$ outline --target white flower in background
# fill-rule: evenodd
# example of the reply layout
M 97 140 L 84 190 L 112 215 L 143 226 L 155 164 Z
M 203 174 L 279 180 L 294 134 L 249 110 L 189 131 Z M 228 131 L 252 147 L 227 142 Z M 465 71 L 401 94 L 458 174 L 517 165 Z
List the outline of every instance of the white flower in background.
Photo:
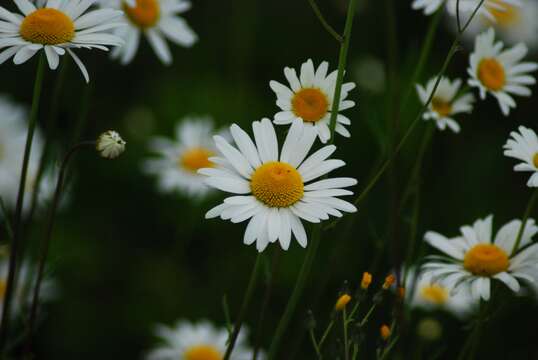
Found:
M 215 133 L 212 119 L 205 117 L 187 117 L 177 124 L 175 132 L 175 139 L 160 137 L 150 138 L 149 149 L 160 157 L 146 160 L 143 165 L 143 169 L 147 173 L 158 177 L 158 185 L 161 191 L 166 192 L 179 191 L 193 197 L 204 197 L 212 189 L 204 183 L 205 176 L 198 174 L 198 170 L 202 168 L 208 168 L 216 166 L 210 159 L 217 155 L 218 151 L 212 138 Z
M 125 150 L 126 143 L 116 131 L 109 130 L 99 136 L 96 143 L 96 148 L 97 150 L 103 158 L 114 159 L 121 155 Z
M 161 345 L 150 352 L 146 357 L 147 360 L 223 360 L 227 347 L 228 331 L 224 328 L 219 329 L 206 321 L 202 321 L 196 324 L 180 320 L 174 327 L 170 327 L 163 325 L 158 325 L 155 330 L 155 335 L 162 341 Z M 241 330 L 230 358 L 232 360 L 252 360 L 252 351 L 247 345 L 247 330 Z M 264 358 L 264 355 L 258 357 L 260 360 Z
M 166 38 L 175 44 L 186 47 L 190 47 L 199 39 L 184 19 L 177 15 L 190 9 L 191 5 L 190 1 L 184 0 L 129 0 L 101 0 L 102 5 L 124 10 L 124 19 L 128 26 L 115 30 L 115 34 L 125 40 L 125 45 L 112 51 L 113 58 L 119 58 L 122 64 L 127 64 L 132 61 L 138 50 L 141 35 L 144 34 L 157 56 L 163 63 L 168 65 L 172 63 L 172 56 L 168 45 L 165 40 Z
M 425 241 L 445 254 L 446 256 L 433 256 L 431 261 L 423 265 L 423 270 L 430 278 L 455 292 L 464 291 L 469 291 L 473 299 L 477 301 L 481 298 L 487 301 L 490 297 L 492 281 L 497 280 L 503 283 L 512 291 L 519 293 L 521 280 L 527 281 L 529 285 L 537 286 L 532 283 L 538 272 L 538 243 L 532 244 L 532 237 L 538 232 L 538 228 L 532 218 L 527 221 L 518 249 L 512 254 L 521 225 L 521 220 L 514 220 L 501 227 L 492 242 L 492 216 L 483 219 L 479 219 L 471 226 L 461 226 L 461 236 L 449 239 L 438 233 L 429 231 L 425 235 Z
M 362 90 L 366 90 L 374 94 L 382 94 L 386 87 L 386 81 L 385 64 L 380 59 L 370 55 L 361 58 L 354 63 L 353 68 L 354 76 L 360 89 Z
M 6 48 L 0 55 L 0 64 L 12 57 L 15 64 L 22 64 L 32 57 L 35 53 L 41 50 L 45 51 L 46 57 L 50 68 L 54 70 L 59 66 L 59 57 L 68 52 L 80 69 L 86 81 L 89 82 L 89 75 L 83 63 L 72 50 L 79 48 L 107 50 L 107 46 L 118 46 L 122 44 L 122 39 L 107 32 L 112 29 L 123 25 L 118 20 L 122 13 L 116 10 L 110 9 L 95 10 L 87 12 L 88 8 L 98 0 L 48 0 L 44 7 L 37 7 L 28 0 L 13 0 L 23 15 L 11 12 L 0 6 L 0 18 L 2 25 L 0 29 L 0 48 Z
M 531 172 L 533 173 L 527 183 L 527 186 L 532 187 L 538 187 L 538 138 L 535 132 L 531 129 L 521 126 L 519 128 L 519 132 L 511 132 L 511 137 L 504 146 L 504 155 L 510 157 L 523 161 L 515 166 L 513 170 L 517 171 Z
M 284 74 L 289 83 L 289 87 L 275 81 L 270 81 L 270 86 L 277 96 L 277 105 L 282 111 L 277 113 L 274 118 L 274 123 L 280 125 L 293 123 L 294 119 L 299 119 L 315 129 L 321 141 L 325 144 L 330 138 L 330 121 L 333 98 L 337 77 L 337 70 L 327 75 L 329 63 L 324 60 L 315 71 L 312 60 L 309 60 L 302 64 L 299 77 L 298 77 L 295 69 L 285 67 Z M 352 100 L 346 100 L 349 92 L 355 87 L 355 83 L 349 82 L 342 85 L 341 97 L 338 112 L 351 108 L 356 104 Z M 350 133 L 343 125 L 350 125 L 350 119 L 341 114 L 337 114 L 335 131 L 344 137 L 350 137 Z
M 455 15 L 456 13 L 458 0 L 414 0 L 411 6 L 415 10 L 422 10 L 426 16 L 435 13 L 446 1 L 446 7 L 450 14 Z M 492 20 L 496 20 L 493 14 L 494 11 L 501 11 L 505 9 L 509 6 L 521 6 L 521 0 L 485 0 L 484 2 L 478 11 L 478 13 Z M 459 10 L 462 22 L 466 21 L 479 5 L 481 0 L 459 0 Z
M 330 215 L 341 217 L 341 211 L 356 212 L 355 206 L 348 202 L 338 198 L 338 196 L 353 195 L 351 191 L 342 189 L 356 184 L 357 180 L 350 178 L 335 178 L 312 181 L 346 164 L 342 160 L 327 159 L 337 148 L 333 145 L 325 146 L 306 158 L 316 138 L 317 134 L 311 126 L 304 126 L 302 119 L 295 119 L 288 133 L 279 156 L 278 142 L 274 128 L 269 118 L 252 123 L 255 144 L 248 134 L 235 124 L 231 125 L 231 133 L 238 148 L 235 148 L 218 135 L 214 137 L 218 150 L 225 156 L 214 160 L 221 167 L 202 169 L 198 172 L 208 176 L 205 183 L 220 190 L 239 195 L 226 198 L 223 203 L 208 212 L 205 218 L 213 218 L 217 217 L 237 223 L 250 219 L 244 235 L 244 243 L 249 245 L 255 242 L 259 252 L 263 251 L 269 243 L 280 242 L 281 247 L 285 250 L 289 249 L 292 232 L 302 248 L 307 246 L 307 237 L 301 219 L 314 223 L 328 219 Z
M 426 113 L 422 116 L 426 120 L 433 119 L 440 130 L 444 130 L 447 126 L 457 134 L 460 130 L 460 125 L 452 117 L 459 113 L 472 113 L 474 98 L 473 94 L 468 94 L 457 96 L 462 83 L 459 78 L 451 82 L 448 78 L 442 77 Z M 417 91 L 420 101 L 424 104 L 427 102 L 435 86 L 437 78 L 432 78 L 427 84 L 425 88 L 420 85 L 416 85 Z
M 538 69 L 538 64 L 533 62 L 521 62 L 528 50 L 525 44 L 521 43 L 503 51 L 503 46 L 502 42 L 495 42 L 495 33 L 492 27 L 489 30 L 476 37 L 474 52 L 470 55 L 470 65 L 468 72 L 470 76 L 469 85 L 479 89 L 480 96 L 483 100 L 488 92 L 496 97 L 499 104 L 504 115 L 508 115 L 511 108 L 516 108 L 516 102 L 510 94 L 522 96 L 531 96 L 531 91 L 528 86 L 535 84 L 536 80 L 529 73 Z

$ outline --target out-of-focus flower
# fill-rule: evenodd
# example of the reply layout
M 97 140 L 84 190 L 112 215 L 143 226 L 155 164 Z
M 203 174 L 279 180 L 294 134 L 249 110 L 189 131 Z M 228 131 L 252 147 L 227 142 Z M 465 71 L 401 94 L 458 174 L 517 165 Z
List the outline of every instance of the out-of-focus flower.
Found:
M 392 274 L 389 274 L 385 279 L 385 280 L 382 287 L 383 287 L 384 290 L 388 290 L 395 282 L 396 281 L 396 277 Z
M 330 120 L 337 75 L 337 70 L 327 75 L 329 65 L 327 61 L 322 62 L 316 70 L 311 59 L 301 65 L 299 78 L 295 69 L 285 67 L 284 74 L 289 83 L 289 87 L 275 81 L 270 81 L 270 86 L 277 96 L 277 106 L 282 110 L 274 116 L 274 123 L 279 125 L 290 124 L 296 119 L 303 121 L 306 125 L 315 129 L 321 141 L 325 144 L 330 138 Z M 356 86 L 351 81 L 342 85 L 340 101 L 337 112 L 352 108 L 355 104 L 352 100 L 346 100 L 349 92 Z M 350 137 L 350 132 L 343 126 L 351 123 L 349 119 L 341 114 L 337 114 L 335 131 L 344 137 Z
M 461 231 L 461 236 L 449 239 L 438 233 L 429 231 L 425 235 L 425 241 L 446 255 L 445 259 L 437 257 L 423 266 L 424 274 L 455 293 L 462 291 L 468 292 L 474 301 L 489 300 L 491 291 L 491 284 L 494 279 L 503 283 L 514 292 L 519 292 L 521 279 L 527 281 L 531 284 L 538 271 L 536 264 L 538 260 L 538 244 L 532 244 L 532 237 L 538 232 L 538 228 L 532 218 L 526 222 L 518 249 L 514 253 L 513 251 L 521 224 L 521 220 L 514 220 L 505 225 L 497 232 L 494 241 L 492 241 L 492 215 L 486 218 L 477 220 L 472 226 L 462 226 Z
M 368 289 L 372 281 L 372 276 L 370 273 L 366 272 L 364 272 L 361 281 L 361 288 L 364 290 Z
M 353 74 L 361 91 L 365 90 L 375 94 L 383 93 L 386 87 L 386 78 L 385 65 L 378 59 L 372 56 L 366 56 L 355 62 L 353 66 Z
M 492 27 L 489 30 L 481 34 L 476 37 L 474 52 L 470 55 L 470 66 L 467 71 L 471 77 L 468 82 L 470 86 L 479 88 L 480 98 L 484 99 L 488 92 L 496 98 L 501 108 L 503 114 L 507 116 L 512 108 L 516 108 L 516 103 L 511 94 L 521 96 L 531 96 L 531 91 L 528 86 L 536 83 L 536 79 L 528 73 L 538 69 L 538 64 L 533 62 L 521 62 L 528 50 L 525 44 L 520 43 L 511 48 L 504 50 L 502 42 L 495 42 L 495 32 Z
M 423 119 L 428 120 L 433 119 L 440 130 L 444 130 L 448 127 L 457 134 L 460 130 L 460 125 L 454 120 L 453 116 L 459 113 L 472 113 L 474 98 L 473 94 L 457 95 L 462 83 L 460 79 L 456 79 L 452 82 L 447 78 L 443 77 L 440 82 L 432 99 L 428 107 L 428 111 L 424 112 Z M 420 101 L 424 104 L 427 102 L 436 84 L 436 78 L 432 78 L 427 84 L 425 88 L 420 85 L 416 85 L 417 90 Z
M 434 13 L 446 2 L 447 10 L 454 16 L 458 10 L 457 6 L 458 0 L 414 0 L 411 6 L 416 10 L 422 10 L 426 16 Z M 506 9 L 510 6 L 520 6 L 521 4 L 520 0 L 485 0 L 478 11 L 478 14 L 482 15 L 493 21 L 495 20 L 494 11 L 502 11 Z M 460 16 L 464 19 L 468 18 L 480 4 L 481 0 L 459 0 L 459 8 Z
M 237 223 L 250 219 L 244 235 L 244 243 L 248 245 L 255 243 L 259 252 L 263 251 L 269 243 L 279 242 L 284 251 L 289 248 L 292 232 L 302 248 L 307 246 L 306 232 L 300 219 L 315 223 L 328 219 L 330 215 L 339 217 L 343 215 L 341 211 L 354 212 L 358 209 L 352 204 L 337 197 L 353 194 L 343 188 L 355 185 L 357 180 L 350 178 L 332 178 L 311 182 L 346 164 L 340 160 L 327 159 L 337 148 L 333 145 L 328 145 L 306 158 L 316 138 L 317 134 L 311 126 L 304 126 L 302 119 L 295 119 L 288 133 L 279 156 L 278 141 L 273 125 L 269 119 L 263 119 L 252 124 L 256 146 L 245 131 L 235 124 L 231 126 L 231 133 L 238 148 L 233 147 L 221 136 L 214 137 L 218 150 L 225 156 L 214 160 L 220 167 L 202 169 L 198 172 L 208 176 L 206 183 L 211 186 L 237 195 L 225 199 L 223 203 L 212 209 L 206 214 L 206 218 L 213 218 L 217 217 Z
M 351 296 L 347 294 L 342 294 L 338 299 L 335 305 L 335 310 L 338 311 L 342 311 L 351 300 Z
M 427 317 L 419 321 L 417 328 L 417 334 L 423 339 L 427 341 L 434 341 L 438 340 L 441 336 L 443 332 L 443 328 L 441 323 L 437 319 Z
M 527 186 L 532 187 L 538 187 L 538 138 L 535 132 L 531 129 L 521 126 L 519 128 L 519 132 L 511 132 L 511 137 L 504 146 L 504 155 L 510 157 L 523 161 L 522 163 L 517 164 L 514 168 L 515 171 L 533 172 L 527 183 Z
M 380 334 L 381 338 L 385 341 L 391 336 L 391 330 L 389 326 L 385 324 L 383 324 L 380 328 Z
M 166 38 L 179 46 L 190 47 L 197 41 L 197 37 L 185 20 L 177 15 L 185 12 L 191 8 L 191 1 L 183 0 L 100 0 L 104 7 L 110 6 L 124 11 L 124 19 L 128 26 L 115 29 L 115 34 L 125 40 L 125 46 L 115 49 L 112 53 L 113 58 L 119 58 L 122 64 L 127 64 L 131 62 L 138 50 L 141 34 L 145 36 L 157 56 L 164 64 L 168 65 L 172 63 L 172 56 Z
M 114 159 L 121 155 L 125 150 L 126 143 L 116 131 L 110 130 L 100 135 L 96 143 L 96 148 L 97 150 L 103 158 Z
M 89 75 L 83 63 L 71 49 L 79 48 L 107 50 L 107 46 L 119 46 L 124 42 L 118 37 L 110 34 L 108 30 L 122 26 L 117 20 L 121 15 L 121 11 L 109 9 L 87 11 L 90 6 L 98 0 L 72 0 L 66 1 L 48 0 L 46 4 L 39 3 L 38 7 L 28 0 L 18 0 L 14 2 L 22 14 L 12 13 L 0 6 L 0 19 L 4 21 L 0 29 L 0 48 L 6 48 L 0 55 L 0 64 L 12 57 L 15 64 L 22 64 L 32 57 L 35 53 L 41 50 L 45 52 L 49 66 L 53 70 L 59 66 L 59 56 L 69 53 L 80 69 L 86 81 L 89 82 Z

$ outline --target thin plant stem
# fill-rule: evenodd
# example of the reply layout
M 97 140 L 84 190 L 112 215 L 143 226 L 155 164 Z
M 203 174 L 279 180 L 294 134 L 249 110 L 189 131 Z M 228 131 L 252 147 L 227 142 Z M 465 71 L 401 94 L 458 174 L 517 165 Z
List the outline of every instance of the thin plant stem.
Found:
M 334 29 L 326 20 L 320 10 L 318 6 L 314 0 L 308 0 L 308 1 L 314 12 L 321 24 L 329 34 L 333 37 L 334 37 L 337 42 L 342 43 L 343 39 L 341 35 L 336 31 Z
M 515 255 L 518 250 L 520 244 L 522 239 L 527 222 L 530 215 L 533 210 L 535 205 L 536 199 L 538 196 L 538 189 L 535 189 L 528 203 L 523 217 L 522 222 L 517 235 L 516 240 L 512 249 L 511 256 Z
M 396 335 L 386 347 L 383 352 L 380 358 L 380 360 L 382 360 L 386 359 L 397 342 L 399 338 L 399 335 Z
M 11 224 L 9 220 L 8 212 L 3 199 L 0 195 L 0 207 L 2 211 L 2 215 L 4 218 L 4 220 L 9 239 L 11 241 L 13 241 L 13 235 L 14 237 L 13 230 Z
M 360 301 L 357 301 L 348 317 L 348 322 L 352 321 L 353 318 L 360 305 Z
M 319 342 L 319 347 L 321 351 L 321 349 L 323 344 L 327 338 L 331 331 L 334 325 L 334 319 L 332 319 L 324 332 Z
M 359 324 L 360 324 L 361 327 L 364 326 L 369 319 L 371 315 L 377 306 L 377 302 L 374 302 L 367 313 L 364 317 Z
M 243 302 L 240 309 L 239 314 L 236 320 L 232 334 L 230 336 L 227 348 L 224 356 L 224 360 L 229 360 L 234 347 L 240 332 L 247 311 L 249 307 L 258 281 L 261 264 L 261 260 L 262 256 L 261 253 L 258 253 L 250 278 L 245 295 Z
M 17 269 L 18 251 L 21 235 L 22 212 L 23 208 L 26 185 L 28 167 L 31 151 L 34 133 L 37 121 L 38 112 L 42 88 L 45 69 L 45 57 L 42 51 L 38 61 L 36 76 L 34 86 L 32 103 L 29 120 L 28 129 L 20 179 L 15 213 L 13 227 L 13 239 L 10 251 L 8 277 L 0 327 L 0 353 L 3 352 L 9 329 L 9 318 L 11 305 L 14 294 L 15 283 L 15 274 Z
M 349 353 L 348 332 L 347 325 L 348 325 L 346 313 L 346 308 L 345 306 L 342 312 L 342 319 L 344 338 L 344 356 L 345 360 L 349 360 Z
M 457 26 L 458 32 L 461 32 L 461 27 L 460 10 L 460 0 L 457 0 L 456 5 L 456 12 Z
M 311 340 L 316 353 L 316 355 L 320 360 L 322 359 L 322 355 L 321 353 L 315 337 L 314 331 L 313 327 L 312 329 L 311 327 L 309 331 Z

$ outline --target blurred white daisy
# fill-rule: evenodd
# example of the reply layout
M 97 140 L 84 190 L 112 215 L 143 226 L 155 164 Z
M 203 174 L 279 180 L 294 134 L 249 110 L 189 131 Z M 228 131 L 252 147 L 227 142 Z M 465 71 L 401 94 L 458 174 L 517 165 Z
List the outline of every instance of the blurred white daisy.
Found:
M 529 73 L 538 69 L 538 64 L 533 62 L 521 62 L 528 50 L 525 44 L 521 43 L 503 51 L 503 42 L 495 42 L 495 32 L 492 27 L 489 30 L 481 34 L 476 37 L 474 52 L 470 55 L 470 65 L 468 72 L 470 76 L 469 85 L 479 89 L 480 96 L 483 100 L 488 92 L 495 96 L 499 104 L 504 115 L 508 115 L 511 108 L 516 108 L 516 102 L 510 94 L 522 96 L 531 96 L 531 91 L 527 86 L 535 84 L 536 80 Z
M 113 58 L 119 58 L 122 64 L 127 64 L 132 61 L 138 50 L 141 35 L 144 34 L 157 56 L 163 63 L 168 65 L 172 63 L 172 56 L 168 45 L 165 40 L 169 40 L 175 44 L 186 47 L 190 47 L 199 39 L 184 19 L 178 16 L 191 8 L 191 1 L 182 0 L 101 0 L 102 5 L 124 10 L 124 19 L 127 24 L 126 27 L 116 29 L 114 33 L 125 40 L 125 46 L 115 49 L 112 53 Z
M 452 117 L 459 113 L 472 113 L 474 98 L 473 94 L 458 95 L 462 82 L 459 78 L 451 82 L 448 78 L 443 77 L 440 82 L 426 112 L 424 113 L 423 118 L 427 120 L 433 119 L 440 130 L 444 130 L 447 126 L 457 134 L 460 130 L 460 125 Z M 416 85 L 417 91 L 420 100 L 424 105 L 428 100 L 435 86 L 437 78 L 432 78 L 427 84 L 425 88 L 418 84 Z
M 277 106 L 282 110 L 275 115 L 274 123 L 279 125 L 292 123 L 294 119 L 300 119 L 309 126 L 313 126 L 322 142 L 326 143 L 330 138 L 330 120 L 337 75 L 336 70 L 327 75 L 329 63 L 324 60 L 315 71 L 314 63 L 310 59 L 301 65 L 299 78 L 295 69 L 285 67 L 284 74 L 289 83 L 289 87 L 275 81 L 270 81 L 270 86 L 277 96 Z M 353 82 L 343 84 L 338 112 L 351 108 L 356 104 L 352 100 L 346 100 L 349 92 L 356 86 Z M 350 137 L 350 133 L 343 125 L 350 125 L 350 119 L 338 113 L 335 131 L 344 137 Z
M 118 20 L 123 12 L 111 9 L 94 10 L 87 12 L 88 8 L 98 0 L 48 0 L 44 7 L 35 5 L 28 0 L 14 0 L 22 15 L 11 12 L 0 6 L 0 20 L 2 20 L 0 28 L 0 48 L 6 48 L 0 55 L 0 64 L 12 57 L 15 64 L 21 64 L 25 62 L 40 50 L 44 50 L 50 68 L 54 70 L 59 66 L 59 56 L 69 53 L 80 69 L 86 81 L 89 82 L 89 75 L 83 63 L 72 50 L 78 48 L 108 50 L 107 46 L 119 46 L 124 42 L 118 37 L 110 34 L 108 30 L 123 26 Z
M 302 119 L 295 119 L 288 133 L 279 156 L 278 142 L 274 128 L 269 118 L 252 123 L 255 144 L 248 134 L 235 124 L 231 125 L 231 132 L 238 149 L 219 136 L 214 137 L 217 147 L 225 158 L 214 159 L 221 167 L 201 169 L 199 173 L 207 175 L 206 184 L 221 190 L 239 195 L 226 198 L 223 203 L 208 212 L 205 218 L 213 218 L 217 217 L 237 223 L 250 219 L 244 235 L 244 243 L 249 245 L 255 242 L 259 252 L 263 251 L 269 244 L 279 240 L 281 247 L 285 250 L 289 249 L 292 232 L 302 248 L 307 246 L 307 237 L 301 219 L 315 223 L 328 219 L 330 215 L 341 217 L 343 212 L 356 212 L 355 206 L 337 197 L 354 194 L 343 188 L 355 185 L 357 181 L 351 178 L 335 178 L 312 181 L 346 164 L 342 160 L 327 159 L 337 148 L 333 145 L 325 146 L 306 158 L 316 138 L 317 134 L 311 126 L 304 126 Z
M 531 129 L 521 126 L 519 128 L 519 132 L 511 132 L 511 137 L 504 146 L 504 155 L 510 157 L 523 161 L 522 163 L 517 164 L 514 168 L 515 171 L 520 171 L 531 172 L 533 173 L 527 183 L 527 186 L 532 187 L 538 187 L 538 138 L 535 132 Z
M 492 215 L 486 218 L 477 220 L 472 226 L 461 226 L 461 236 L 449 239 L 438 233 L 429 231 L 425 235 L 425 241 L 446 255 L 431 257 L 431 261 L 423 265 L 423 269 L 430 278 L 455 292 L 462 291 L 469 291 L 473 299 L 489 300 L 491 292 L 491 281 L 497 280 L 503 283 L 514 292 L 519 293 L 521 280 L 525 280 L 531 285 L 536 286 L 533 282 L 538 270 L 538 243 L 532 244 L 532 237 L 538 232 L 538 228 L 532 218 L 527 221 L 518 249 L 512 254 L 521 224 L 521 220 L 514 220 L 501 227 L 492 242 Z
M 415 10 L 422 10 L 426 16 L 435 13 L 445 2 L 448 12 L 455 16 L 457 9 L 457 0 L 414 0 L 411 6 Z M 493 11 L 502 11 L 511 5 L 514 6 L 519 6 L 522 2 L 519 0 L 485 0 L 478 11 L 478 13 L 492 20 L 495 20 L 495 16 L 493 15 Z M 460 0 L 459 11 L 463 23 L 475 10 L 479 5 L 481 0 Z
M 174 327 L 170 327 L 163 325 L 158 325 L 155 330 L 155 334 L 162 342 L 162 344 L 150 352 L 145 359 L 149 360 L 223 360 L 227 347 L 228 331 L 224 328 L 219 329 L 205 320 L 194 324 L 180 319 Z M 247 344 L 247 330 L 241 330 L 230 358 L 232 360 L 252 360 L 252 351 Z M 263 359 L 263 355 L 257 358 Z
M 157 176 L 159 189 L 163 192 L 169 192 L 176 191 L 184 193 L 192 197 L 204 197 L 212 189 L 204 183 L 205 177 L 197 172 L 200 168 L 209 168 L 215 165 L 211 159 L 219 153 L 212 138 L 215 133 L 212 120 L 207 117 L 187 117 L 177 124 L 175 132 L 175 140 L 162 137 L 154 137 L 150 139 L 149 149 L 160 157 L 144 161 L 143 168 L 146 173 Z

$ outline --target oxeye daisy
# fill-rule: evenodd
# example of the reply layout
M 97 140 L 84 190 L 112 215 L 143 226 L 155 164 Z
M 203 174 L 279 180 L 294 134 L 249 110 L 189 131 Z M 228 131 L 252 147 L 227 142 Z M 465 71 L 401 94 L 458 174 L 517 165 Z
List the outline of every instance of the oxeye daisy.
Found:
M 521 220 L 513 220 L 502 227 L 497 233 L 492 242 L 492 215 L 484 219 L 479 219 L 471 226 L 461 226 L 461 236 L 449 239 L 438 233 L 429 231 L 425 235 L 425 241 L 435 248 L 441 251 L 446 256 L 435 256 L 422 267 L 430 278 L 448 288 L 455 293 L 462 291 L 469 291 L 472 298 L 477 301 L 481 298 L 487 301 L 490 297 L 492 281 L 496 280 L 502 282 L 510 289 L 516 293 L 520 291 L 521 280 L 525 280 L 532 284 L 538 272 L 537 262 L 538 258 L 538 244 L 532 244 L 532 238 L 538 230 L 533 219 L 527 220 L 519 246 L 513 251 L 521 225 Z
M 473 94 L 458 95 L 462 82 L 459 78 L 451 82 L 448 78 L 443 77 L 440 82 L 432 99 L 428 107 L 429 110 L 424 113 L 423 118 L 427 120 L 433 119 L 440 130 L 444 130 L 447 126 L 457 134 L 460 130 L 460 125 L 452 117 L 459 113 L 472 113 L 474 98 Z M 432 78 L 427 84 L 425 88 L 417 84 L 417 91 L 420 101 L 424 104 L 427 102 L 436 84 L 436 78 Z
M 102 5 L 124 10 L 124 19 L 127 26 L 116 30 L 114 33 L 125 40 L 125 46 L 115 49 L 112 53 L 113 58 L 119 58 L 122 64 L 127 64 L 132 61 L 138 50 L 141 34 L 145 35 L 150 45 L 157 56 L 163 63 L 168 65 L 172 63 L 172 56 L 166 39 L 180 46 L 191 47 L 197 40 L 197 36 L 189 26 L 185 20 L 178 15 L 188 11 L 191 6 L 190 1 L 184 0 L 101 0 Z
M 329 63 L 323 61 L 316 70 L 313 63 L 310 59 L 301 65 L 299 78 L 295 69 L 285 67 L 284 74 L 289 83 L 289 87 L 275 81 L 270 81 L 270 86 L 277 96 L 277 105 L 282 111 L 277 113 L 274 118 L 274 123 L 279 125 L 292 123 L 295 119 L 299 119 L 309 126 L 313 126 L 322 142 L 326 143 L 330 137 L 330 130 L 329 126 L 337 75 L 337 70 L 327 75 Z M 354 107 L 354 102 L 346 99 L 349 92 L 356 86 L 351 81 L 342 85 L 341 97 L 338 112 Z M 338 113 L 335 131 L 344 137 L 351 137 L 344 125 L 350 125 L 350 119 Z
M 146 173 L 157 176 L 159 189 L 163 192 L 169 192 L 176 191 L 184 193 L 192 197 L 203 197 L 212 189 L 204 183 L 205 177 L 197 172 L 200 168 L 211 168 L 216 165 L 211 159 L 219 154 L 212 137 L 215 133 L 212 119 L 205 117 L 187 117 L 179 122 L 175 131 L 175 139 L 170 139 L 158 136 L 150 139 L 149 144 L 149 149 L 159 157 L 144 161 L 143 168 Z
M 263 251 L 269 243 L 279 241 L 282 248 L 288 250 L 292 233 L 303 248 L 307 246 L 306 232 L 300 219 L 315 223 L 328 219 L 330 215 L 341 217 L 343 212 L 356 212 L 355 206 L 337 197 L 352 194 L 352 192 L 341 188 L 356 185 L 356 180 L 351 178 L 337 178 L 312 181 L 346 164 L 342 160 L 327 159 L 337 148 L 333 145 L 325 146 L 306 158 L 316 138 L 317 134 L 312 127 L 304 125 L 302 120 L 295 119 L 287 135 L 280 156 L 275 130 L 269 118 L 252 123 L 255 142 L 240 128 L 235 124 L 231 126 L 231 133 L 238 148 L 235 148 L 218 135 L 214 137 L 217 147 L 224 157 L 214 160 L 221 167 L 202 169 L 198 172 L 208 176 L 206 183 L 214 188 L 239 195 L 226 198 L 222 204 L 212 209 L 206 214 L 206 218 L 219 217 L 237 223 L 250 219 L 244 235 L 244 243 L 249 245 L 255 242 L 259 252 Z
M 511 108 L 516 108 L 516 102 L 510 94 L 522 96 L 531 96 L 531 91 L 528 87 L 536 82 L 534 77 L 527 74 L 538 69 L 538 64 L 533 62 L 521 62 L 528 50 L 525 44 L 521 43 L 503 51 L 503 42 L 495 42 L 495 33 L 492 27 L 489 30 L 481 34 L 476 37 L 474 52 L 470 55 L 470 66 L 467 71 L 471 77 L 468 82 L 470 86 L 479 88 L 480 96 L 483 100 L 488 92 L 495 96 L 499 104 L 504 115 L 508 115 Z
M 98 0 L 48 0 L 44 6 L 37 6 L 28 0 L 14 0 L 22 15 L 11 12 L 0 6 L 0 19 L 3 23 L 0 27 L 0 48 L 6 48 L 0 55 L 0 64 L 12 57 L 15 64 L 22 64 L 32 57 L 35 53 L 41 50 L 45 52 L 49 67 L 54 70 L 58 67 L 59 57 L 68 53 L 79 67 L 86 81 L 89 82 L 89 75 L 83 63 L 72 50 L 78 48 L 108 50 L 107 46 L 120 46 L 123 42 L 119 37 L 109 34 L 109 30 L 123 25 L 118 20 L 122 13 L 116 10 L 110 9 L 87 11 L 87 9 Z
M 422 10 L 426 16 L 435 13 L 445 2 L 449 13 L 455 15 L 457 10 L 457 4 L 458 0 L 414 0 L 411 6 L 415 10 Z M 509 6 L 519 6 L 522 2 L 519 0 L 485 0 L 478 11 L 478 14 L 481 14 L 492 20 L 496 20 L 492 12 L 493 11 L 502 11 Z M 470 16 L 479 5 L 481 0 L 459 0 L 459 8 L 460 16 L 465 20 L 466 16 Z
M 525 171 L 533 173 L 527 183 L 527 186 L 532 187 L 538 187 L 538 138 L 535 132 L 531 129 L 521 126 L 519 128 L 519 132 L 511 132 L 511 137 L 504 146 L 504 155 L 510 157 L 523 161 L 522 163 L 517 164 L 514 168 L 515 171 Z
M 146 360 L 223 360 L 227 346 L 228 332 L 225 328 L 219 329 L 215 327 L 207 321 L 202 321 L 194 324 L 189 322 L 180 320 L 174 327 L 170 327 L 163 325 L 158 325 L 155 330 L 155 335 L 161 340 L 162 344 L 147 355 Z M 232 360 L 250 360 L 252 357 L 252 350 L 247 347 L 247 334 L 246 330 L 242 330 L 239 335 L 236 343 L 230 358 Z M 257 357 L 260 359 L 264 359 L 264 355 Z

